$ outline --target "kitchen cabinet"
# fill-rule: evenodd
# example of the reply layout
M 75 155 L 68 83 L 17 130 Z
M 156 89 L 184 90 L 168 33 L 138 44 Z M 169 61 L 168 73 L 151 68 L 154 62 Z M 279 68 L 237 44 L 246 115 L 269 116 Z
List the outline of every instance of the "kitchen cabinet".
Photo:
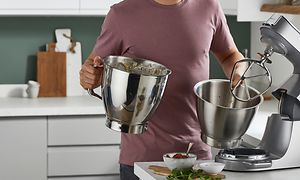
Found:
M 16 0 L 0 0 L 0 16 L 32 16 L 46 16 L 44 15 L 51 16 L 105 16 L 108 12 L 111 6 L 122 1 L 123 0 L 54 0 L 50 1 L 42 0 L 28 0 L 24 1 Z M 221 5 L 226 15 L 237 15 L 237 0 L 220 0 Z
M 83 145 L 100 145 L 104 144 L 109 145 L 113 145 L 120 144 L 120 133 L 112 130 L 106 127 L 105 124 L 106 119 L 104 115 L 88 115 L 90 116 L 84 115 L 86 116 L 52 116 L 48 117 L 48 146 L 60 146 Z
M 120 176 L 118 175 L 110 175 L 108 176 L 95 176 L 79 177 L 62 177 L 48 178 L 48 180 L 120 180 Z
M 225 14 L 228 15 L 237 15 L 237 0 L 220 0 L 220 3 Z
M 80 0 L 80 14 L 83 15 L 106 15 L 108 12 L 110 8 L 110 6 L 121 1 L 122 0 Z
M 118 162 L 119 156 L 119 146 L 110 145 L 112 146 L 104 145 L 106 146 L 88 146 L 66 147 L 54 147 L 48 149 L 48 177 L 57 176 L 79 176 L 102 175 L 119 175 L 119 166 Z
M 120 148 L 120 133 L 112 130 L 105 126 L 105 112 L 103 104 L 100 100 L 89 96 L 82 96 L 78 97 L 39 98 L 29 99 L 31 98 L 10 97 L 0 98 L 0 169 L 0 180 L 18 180 L 22 179 L 41 180 L 119 180 L 119 163 L 118 163 Z M 9 92 L 14 91 L 18 88 L 12 88 Z
M 37 16 L 41 15 L 42 16 L 46 15 L 57 16 L 64 15 L 71 16 L 94 15 L 98 16 L 102 16 L 106 15 L 110 8 L 110 6 L 121 1 L 122 0 L 54 0 L 50 1 L 42 0 L 27 0 L 23 1 L 17 0 L 0 0 L 0 15 L 17 16 L 24 15 L 33 16 Z
M 119 173 L 119 166 L 118 162 L 120 149 L 119 150 L 120 138 L 120 133 L 114 131 L 109 129 L 105 126 L 105 116 L 93 115 L 88 116 L 52 116 L 48 117 L 48 177 L 65 176 L 90 176 L 92 175 L 97 176 L 102 175 L 106 176 L 109 175 L 116 177 Z
M 47 180 L 47 132 L 46 117 L 0 117 L 0 180 L 19 180 L 23 179 L 34 180 Z
M 79 0 L 50 0 L 52 1 L 44 0 L 27 0 L 23 1 L 17 0 L 8 0 L 10 1 L 4 0 L 0 0 L 1 4 L 0 9 L 14 9 L 19 10 L 26 9 L 37 10 L 41 9 L 45 10 L 58 9 L 78 9 L 79 5 Z
M 79 4 L 80 0 L 50 0 L 52 1 L 44 0 L 27 0 L 23 1 L 17 0 L 0 0 L 0 15 L 73 15 L 78 14 L 79 10 Z

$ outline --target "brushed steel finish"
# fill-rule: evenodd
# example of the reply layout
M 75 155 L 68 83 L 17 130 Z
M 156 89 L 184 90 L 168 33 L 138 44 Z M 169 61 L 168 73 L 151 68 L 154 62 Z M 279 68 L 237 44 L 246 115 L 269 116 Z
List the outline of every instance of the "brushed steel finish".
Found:
M 104 103 L 107 119 L 106 126 L 114 130 L 127 133 L 138 134 L 142 133 L 146 131 L 147 122 L 158 106 L 163 94 L 167 82 L 168 76 L 172 71 L 158 63 L 148 60 L 136 58 L 131 58 L 119 56 L 109 56 L 104 59 L 104 68 L 101 89 L 102 99 Z M 92 95 L 99 98 L 99 96 Z
M 202 140 L 209 145 L 218 148 L 229 148 L 238 147 L 240 143 L 241 136 L 245 133 L 249 126 L 251 121 L 257 110 L 259 105 L 263 102 L 263 98 L 261 95 L 257 98 L 251 101 L 245 102 L 239 101 L 235 99 L 230 91 L 230 83 L 228 80 L 214 79 L 197 83 L 194 87 L 194 92 L 197 96 L 197 111 L 198 117 L 202 132 Z M 258 93 L 254 89 L 250 89 L 250 93 Z
M 225 156 L 220 152 L 216 157 L 216 161 L 226 163 L 226 165 L 224 169 L 234 171 L 261 171 L 281 169 L 292 168 L 300 168 L 300 157 L 299 155 L 300 143 L 299 139 L 300 135 L 300 97 L 299 99 L 300 90 L 299 86 L 300 82 L 300 63 L 299 59 L 300 55 L 300 31 L 282 16 L 274 15 L 260 28 L 261 34 L 261 41 L 267 44 L 267 49 L 271 49 L 275 52 L 284 56 L 294 65 L 294 71 L 291 77 L 280 87 L 272 93 L 279 101 L 279 114 L 273 114 L 269 116 L 262 140 L 256 148 L 265 150 L 268 154 L 269 158 L 265 160 L 250 161 L 249 158 L 241 159 L 230 158 Z

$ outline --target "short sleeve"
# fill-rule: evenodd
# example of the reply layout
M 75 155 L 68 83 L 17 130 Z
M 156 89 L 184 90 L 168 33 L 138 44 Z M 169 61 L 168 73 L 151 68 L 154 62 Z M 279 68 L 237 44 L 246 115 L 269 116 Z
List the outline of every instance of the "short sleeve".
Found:
M 96 41 L 93 51 L 94 54 L 103 58 L 110 55 L 120 55 L 122 51 L 122 36 L 119 30 L 118 31 L 117 22 L 118 20 L 115 11 L 112 6 L 109 12 L 105 18 L 101 28 L 101 32 Z
M 210 50 L 215 53 L 222 53 L 228 51 L 229 49 L 236 48 L 236 46 L 233 39 L 228 26 L 225 15 L 224 14 L 219 2 L 217 4 L 216 2 L 217 8 L 214 19 L 215 23 L 215 30 Z

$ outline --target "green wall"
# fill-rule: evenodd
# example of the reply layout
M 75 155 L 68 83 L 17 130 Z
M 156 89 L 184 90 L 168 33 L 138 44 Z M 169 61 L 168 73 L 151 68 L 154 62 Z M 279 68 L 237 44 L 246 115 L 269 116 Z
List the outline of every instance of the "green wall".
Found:
M 39 50 L 44 52 L 46 43 L 55 41 L 54 31 L 58 28 L 71 28 L 72 37 L 73 37 L 78 41 L 82 43 L 83 58 L 87 57 L 91 50 L 100 31 L 101 25 L 103 21 L 103 17 L 0 17 L 0 84 L 21 84 L 25 83 L 30 79 L 36 80 L 36 54 Z
M 0 17 L 0 84 L 25 84 L 29 79 L 36 80 L 36 55 L 37 51 L 45 51 L 45 44 L 55 40 L 54 30 L 58 28 L 71 28 L 73 37 L 77 40 L 82 43 L 83 58 L 86 58 L 90 52 L 100 31 L 101 25 L 103 21 L 103 17 Z M 236 23 L 236 16 L 228 16 L 227 18 L 231 31 L 240 50 L 250 47 L 250 23 Z M 211 56 L 213 60 L 211 62 L 211 78 L 223 78 L 224 75 L 217 62 Z

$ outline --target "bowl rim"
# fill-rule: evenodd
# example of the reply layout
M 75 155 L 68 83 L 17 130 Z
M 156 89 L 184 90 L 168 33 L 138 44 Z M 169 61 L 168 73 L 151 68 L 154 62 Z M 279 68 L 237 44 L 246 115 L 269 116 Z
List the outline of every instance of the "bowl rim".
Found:
M 165 158 L 174 159 L 178 160 L 182 159 L 180 160 L 195 158 L 197 159 L 197 155 L 193 153 L 188 153 L 188 157 L 186 158 L 174 158 L 169 156 L 169 157 L 166 155 L 173 154 L 186 154 L 186 152 L 168 152 L 170 153 L 166 153 L 162 156 Z
M 131 72 L 133 74 L 135 74 L 143 76 L 160 77 L 165 77 L 171 74 L 172 72 L 172 70 L 171 70 L 164 65 L 160 63 L 149 59 L 141 58 L 136 58 L 124 56 L 111 55 L 107 56 L 103 59 L 103 61 L 104 65 L 109 67 L 110 69 L 114 69 L 123 72 L 128 73 L 127 71 L 121 70 L 112 66 L 112 65 L 107 62 L 114 59 L 118 59 L 127 60 L 125 59 L 131 60 L 137 62 L 144 62 L 146 61 L 150 63 L 154 64 L 163 68 L 165 68 L 165 74 L 155 76 L 153 75 L 139 74 Z
M 254 106 L 249 107 L 245 108 L 232 108 L 219 105 L 214 104 L 206 100 L 199 96 L 199 93 L 198 95 L 197 90 L 199 86 L 200 85 L 210 82 L 230 82 L 229 80 L 223 79 L 207 79 L 209 80 L 204 80 L 199 82 L 195 84 L 193 88 L 194 92 L 195 95 L 202 100 L 207 103 L 214 106 L 226 109 L 243 110 L 251 109 L 259 107 L 263 102 L 264 100 L 262 95 L 259 96 L 260 102 Z M 249 87 L 251 90 L 256 91 L 258 91 L 251 87 Z
M 219 162 L 201 162 L 203 163 L 199 163 L 200 168 L 202 166 L 207 166 L 216 165 L 221 166 L 225 166 L 225 163 Z

